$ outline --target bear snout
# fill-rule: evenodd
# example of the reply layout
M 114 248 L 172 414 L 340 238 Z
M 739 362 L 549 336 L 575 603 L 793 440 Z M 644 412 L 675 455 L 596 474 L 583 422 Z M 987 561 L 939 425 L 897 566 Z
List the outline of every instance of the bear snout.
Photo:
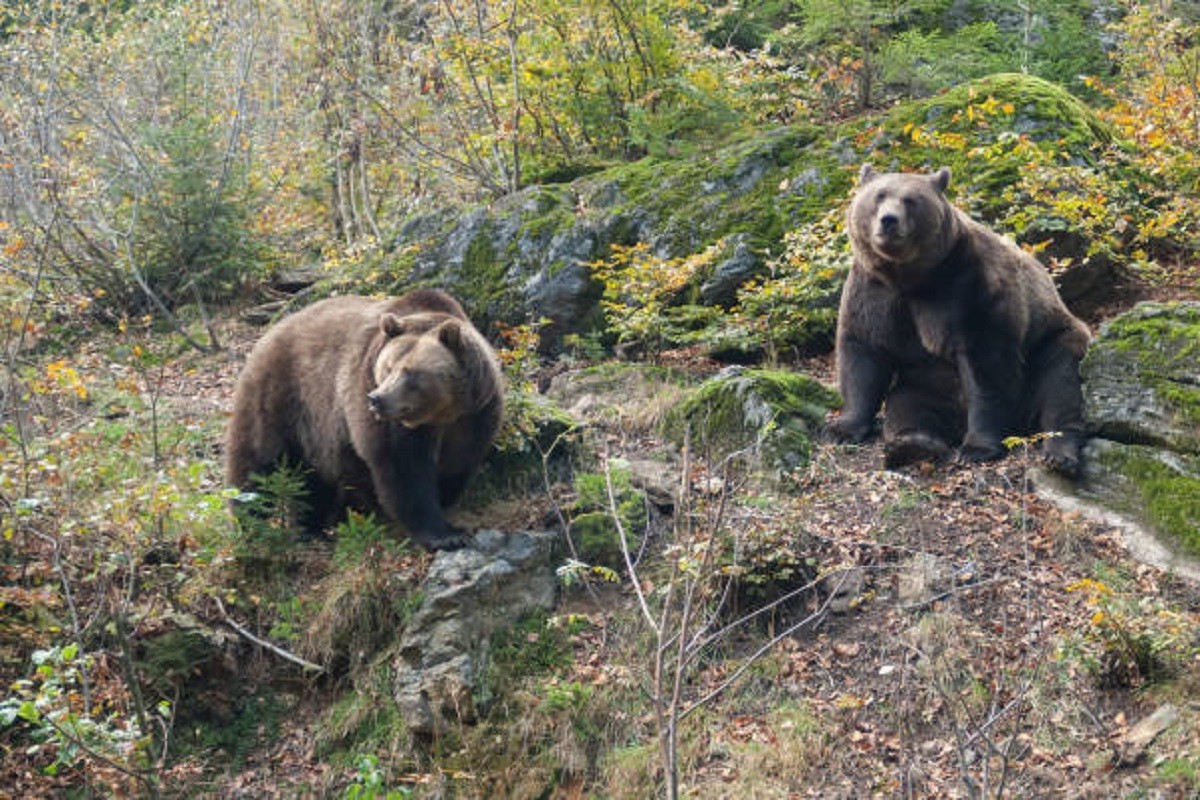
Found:
M 383 419 L 390 417 L 396 417 L 400 410 L 399 405 L 393 398 L 389 398 L 386 392 L 376 389 L 368 394 L 367 399 L 368 407 L 373 414 L 378 418 Z
M 411 399 L 407 400 L 392 396 L 382 388 L 370 392 L 367 396 L 368 409 L 376 419 L 382 422 L 394 422 L 409 428 L 419 427 L 423 422 L 423 413 L 418 401 Z
M 888 213 L 880 216 L 879 221 L 879 226 L 883 235 L 892 236 L 897 233 L 900 223 L 899 217 L 893 214 Z

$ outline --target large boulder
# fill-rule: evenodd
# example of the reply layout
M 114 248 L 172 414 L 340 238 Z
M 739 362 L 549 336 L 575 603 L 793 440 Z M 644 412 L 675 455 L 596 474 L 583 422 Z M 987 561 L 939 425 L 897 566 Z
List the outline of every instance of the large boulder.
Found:
M 1168 304 L 1145 303 L 1106 324 L 1087 354 L 1081 369 L 1086 386 L 1085 399 L 1087 418 L 1098 436 L 1112 441 L 1156 447 L 1184 453 L 1200 454 L 1200 302 Z
M 494 321 L 515 324 L 534 318 L 548 321 L 541 329 L 543 351 L 557 351 L 565 333 L 595 330 L 602 322 L 599 304 L 603 286 L 593 278 L 589 263 L 608 257 L 612 245 L 648 244 L 655 255 L 665 258 L 686 256 L 728 238 L 732 255 L 700 278 L 708 301 L 729 305 L 739 284 L 762 271 L 761 253 L 777 247 L 785 231 L 808 219 L 844 194 L 850 178 L 827 153 L 809 151 L 821 136 L 817 128 L 797 126 L 766 132 L 691 160 L 648 158 L 578 178 L 569 184 L 533 186 L 483 206 L 426 213 L 409 218 L 394 235 L 393 285 L 379 288 L 395 291 L 417 285 L 437 285 L 465 298 L 474 319 L 485 324 Z M 795 172 L 822 174 L 807 180 L 794 180 Z
M 1082 365 L 1086 418 L 1094 436 L 1084 451 L 1084 470 L 1079 484 L 1071 489 L 1077 498 L 1108 510 L 1134 523 L 1140 531 L 1132 535 L 1154 538 L 1152 549 L 1166 554 L 1156 558 L 1163 566 L 1198 575 L 1200 553 L 1200 302 L 1167 304 L 1143 304 L 1109 322 L 1102 329 Z

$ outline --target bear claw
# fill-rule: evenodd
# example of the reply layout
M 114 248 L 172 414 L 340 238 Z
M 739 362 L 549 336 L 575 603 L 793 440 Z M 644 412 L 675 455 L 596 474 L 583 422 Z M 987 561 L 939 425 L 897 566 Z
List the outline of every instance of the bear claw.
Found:
M 843 443 L 860 444 L 874 437 L 877 432 L 874 420 L 867 422 L 855 421 L 844 416 L 838 416 L 831 419 L 826 426 L 825 431 L 826 437 L 836 442 Z

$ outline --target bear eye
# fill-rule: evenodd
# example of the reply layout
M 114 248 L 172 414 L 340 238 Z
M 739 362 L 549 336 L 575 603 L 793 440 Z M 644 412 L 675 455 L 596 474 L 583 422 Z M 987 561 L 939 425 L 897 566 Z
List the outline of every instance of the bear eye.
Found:
M 916 198 L 912 197 L 904 197 L 902 201 L 906 209 L 911 209 L 917 206 L 917 202 Z

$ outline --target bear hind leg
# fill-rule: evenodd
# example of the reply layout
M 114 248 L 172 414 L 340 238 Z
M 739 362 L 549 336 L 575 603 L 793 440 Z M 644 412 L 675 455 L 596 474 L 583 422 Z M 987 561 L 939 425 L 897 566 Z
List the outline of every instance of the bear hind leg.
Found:
M 940 462 L 950 458 L 963 435 L 965 419 L 960 401 L 956 375 L 948 366 L 936 365 L 901 374 L 886 400 L 883 435 L 885 468 L 893 469 L 924 461 Z

